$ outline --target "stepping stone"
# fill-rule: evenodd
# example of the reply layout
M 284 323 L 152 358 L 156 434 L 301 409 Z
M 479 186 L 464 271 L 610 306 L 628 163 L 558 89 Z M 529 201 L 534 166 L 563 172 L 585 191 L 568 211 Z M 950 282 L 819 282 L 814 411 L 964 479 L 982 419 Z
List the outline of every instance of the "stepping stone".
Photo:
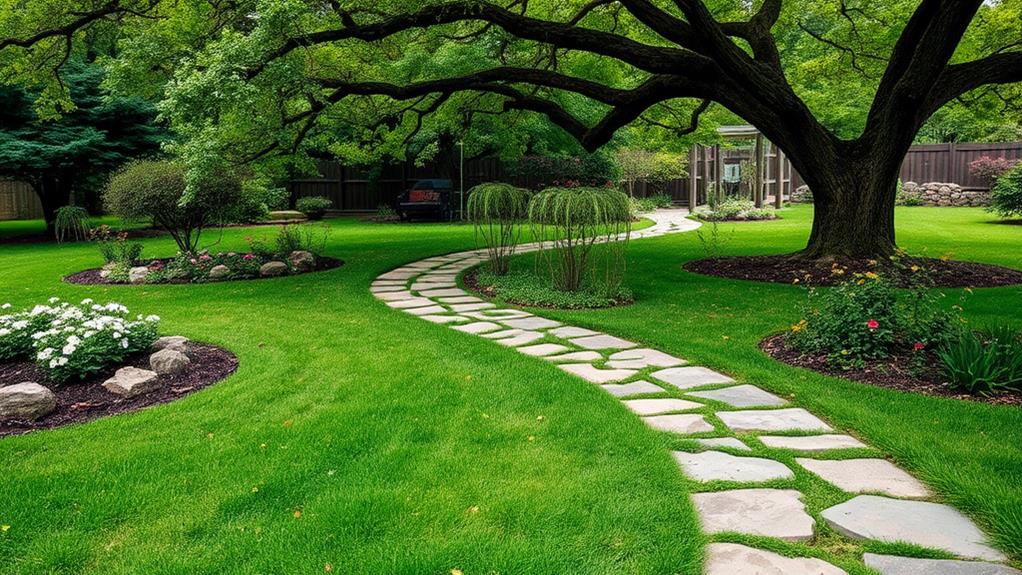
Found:
M 740 457 L 717 451 L 709 451 L 693 453 L 675 451 L 672 455 L 687 476 L 700 482 L 715 481 L 760 482 L 778 479 L 794 479 L 794 473 L 784 464 L 773 460 L 754 457 Z
M 655 399 L 643 399 L 627 400 L 623 402 L 628 409 L 639 415 L 655 415 L 679 411 L 683 411 L 705 407 L 704 405 L 694 402 L 673 398 L 657 398 Z
M 444 313 L 447 311 L 444 307 L 437 305 L 433 306 L 410 308 L 400 310 L 413 315 L 420 316 L 431 314 L 439 314 Z
M 568 361 L 573 362 L 589 362 L 601 360 L 603 357 L 600 353 L 593 351 L 579 351 L 556 356 L 546 357 L 545 359 L 554 362 L 564 362 Z
M 470 312 L 463 314 L 472 317 L 484 320 L 499 320 L 520 318 L 533 316 L 533 314 L 522 310 L 504 308 L 500 309 L 491 309 L 482 311 Z
M 865 444 L 851 436 L 836 434 L 824 434 L 826 435 L 802 436 L 761 436 L 757 438 L 764 443 L 767 447 L 794 450 L 808 452 L 815 452 L 839 449 L 862 448 L 868 448 Z
M 615 397 L 625 397 L 644 394 L 663 393 L 663 389 L 647 381 L 642 380 L 624 384 L 608 384 L 601 387 Z
M 516 347 L 528 344 L 543 338 L 545 336 L 540 332 L 524 331 L 511 337 L 496 339 L 494 340 L 499 344 L 511 347 Z
M 377 277 L 377 280 L 407 280 L 413 277 L 420 275 L 421 270 L 404 270 L 399 268 L 395 270 L 385 273 Z
M 440 297 L 439 301 L 443 303 L 455 304 L 458 303 L 476 303 L 484 301 L 478 297 L 470 296 L 457 296 L 455 297 Z
M 789 408 L 787 409 L 765 410 L 755 410 L 720 412 L 716 414 L 731 430 L 739 431 L 832 431 L 831 427 L 807 411 L 801 408 Z
M 377 298 L 384 301 L 397 301 L 417 298 L 411 292 L 405 289 L 399 291 L 375 294 Z
M 709 385 L 734 382 L 731 378 L 704 367 L 693 366 L 677 367 L 665 369 L 652 373 L 651 376 L 682 390 Z
M 566 326 L 555 329 L 550 332 L 554 336 L 562 338 L 567 338 L 599 335 L 599 332 L 583 328 L 570 326 Z
M 523 347 L 518 348 L 518 351 L 527 355 L 539 357 L 560 353 L 568 350 L 569 348 L 560 344 L 544 343 L 545 344 L 540 344 Z
M 403 299 L 394 301 L 388 301 L 387 305 L 396 309 L 402 309 L 436 305 L 433 301 L 427 298 L 414 297 L 416 298 Z
M 570 340 L 572 344 L 587 349 L 595 350 L 602 349 L 625 349 L 634 347 L 638 344 L 613 336 L 600 334 Z
M 457 287 L 456 281 L 442 282 L 420 282 L 413 283 L 410 287 L 411 290 L 419 292 L 431 290 Z
M 464 325 L 452 326 L 453 329 L 467 333 L 476 334 L 480 334 L 501 329 L 501 325 L 491 322 L 474 322 Z
M 858 540 L 877 540 L 887 542 L 906 542 L 925 547 L 944 550 L 962 557 L 998 561 L 1007 559 L 1003 554 L 990 546 L 986 537 L 975 524 L 951 506 L 929 502 L 901 500 L 869 495 L 860 495 L 846 502 L 824 510 L 820 515 L 834 530 L 847 537 Z
M 823 560 L 812 558 L 791 558 L 767 551 L 732 543 L 714 543 L 707 546 L 707 553 L 704 575 L 847 575 L 847 572 Z
M 421 318 L 434 323 L 441 324 L 455 323 L 469 321 L 468 318 L 455 315 L 422 315 Z
M 767 392 L 755 386 L 746 384 L 714 390 L 689 392 L 688 395 L 721 402 L 734 407 L 771 407 L 785 405 L 787 401 L 777 396 Z
M 526 318 L 501 321 L 509 327 L 531 330 L 536 330 L 552 328 L 563 325 L 559 322 L 536 316 Z
M 430 269 L 436 267 L 440 264 L 430 262 L 426 260 L 422 260 L 415 262 L 406 264 L 402 267 L 408 268 L 417 269 Z
M 452 311 L 456 313 L 465 312 L 472 312 L 496 307 L 495 304 L 487 302 L 483 302 L 479 303 L 452 304 L 450 307 Z
M 607 364 L 608 367 L 617 368 L 640 369 L 647 367 L 669 367 L 683 365 L 686 361 L 653 349 L 643 348 L 641 349 L 634 349 L 617 352 L 611 355 Z
M 403 283 L 401 284 L 394 285 L 374 286 L 370 288 L 370 292 L 374 294 L 379 294 L 391 292 L 396 292 L 403 291 L 406 289 Z
M 669 415 L 648 416 L 642 418 L 645 423 L 654 429 L 661 431 L 683 434 L 710 432 L 714 431 L 713 426 L 707 422 L 701 414 L 673 414 Z
M 397 285 L 398 286 L 402 286 L 406 285 L 407 281 L 405 280 L 383 280 L 377 279 L 372 282 L 371 287 L 389 287 Z
M 495 331 L 484 334 L 481 336 L 489 339 L 495 339 L 506 338 L 516 336 L 524 333 L 524 330 L 516 329 L 502 329 L 499 331 Z M 503 326 L 498 326 L 498 328 Z
M 1002 565 L 990 563 L 970 561 L 943 560 L 925 559 L 891 556 L 866 553 L 863 557 L 865 564 L 884 575 L 1022 575 L 1021 571 Z
M 708 534 L 727 532 L 773 537 L 788 541 L 803 541 L 813 538 L 815 520 L 805 512 L 805 506 L 801 500 L 802 495 L 798 490 L 757 488 L 691 494 L 691 496 L 704 532 Z
M 638 373 L 636 370 L 627 370 L 623 369 L 615 370 L 600 369 L 590 364 L 561 364 L 557 366 L 563 370 L 583 378 L 593 383 L 604 384 L 629 378 Z
M 420 296 L 431 297 L 458 296 L 465 296 L 469 294 L 461 288 L 442 288 L 440 289 L 436 289 L 421 291 Z
M 932 494 L 923 484 L 909 474 L 892 463 L 883 459 L 820 460 L 804 458 L 796 458 L 796 462 L 809 471 L 846 492 L 855 493 L 882 493 L 893 497 L 908 498 L 927 498 Z
M 739 439 L 731 437 L 724 437 L 722 438 L 715 438 L 695 439 L 694 441 L 702 447 L 713 448 L 723 447 L 746 451 L 751 451 L 751 448 L 749 447 Z

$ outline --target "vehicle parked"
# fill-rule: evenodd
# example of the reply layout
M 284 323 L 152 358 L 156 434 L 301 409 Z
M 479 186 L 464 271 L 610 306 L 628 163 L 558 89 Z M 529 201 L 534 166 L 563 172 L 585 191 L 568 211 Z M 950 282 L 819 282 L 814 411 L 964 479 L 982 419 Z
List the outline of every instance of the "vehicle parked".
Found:
M 448 179 L 424 179 L 416 182 L 411 189 L 405 192 L 398 197 L 397 212 L 402 220 L 409 220 L 415 218 L 431 218 L 443 221 L 452 220 L 456 209 L 452 181 Z

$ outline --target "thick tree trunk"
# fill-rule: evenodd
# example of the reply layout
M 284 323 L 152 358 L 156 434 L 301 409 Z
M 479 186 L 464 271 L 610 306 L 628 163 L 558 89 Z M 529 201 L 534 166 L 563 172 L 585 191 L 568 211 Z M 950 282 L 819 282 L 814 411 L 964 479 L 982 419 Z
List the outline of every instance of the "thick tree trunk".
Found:
M 40 200 L 46 225 L 47 234 L 52 235 L 55 231 L 55 215 L 58 208 L 69 204 L 71 188 L 51 173 L 41 177 L 33 186 Z
M 897 173 L 870 173 L 869 168 L 859 169 L 857 163 L 850 165 L 840 165 L 822 169 L 805 178 L 814 195 L 814 219 L 807 247 L 799 253 L 800 257 L 812 259 L 853 258 L 884 258 L 895 252 L 894 206 L 896 197 Z

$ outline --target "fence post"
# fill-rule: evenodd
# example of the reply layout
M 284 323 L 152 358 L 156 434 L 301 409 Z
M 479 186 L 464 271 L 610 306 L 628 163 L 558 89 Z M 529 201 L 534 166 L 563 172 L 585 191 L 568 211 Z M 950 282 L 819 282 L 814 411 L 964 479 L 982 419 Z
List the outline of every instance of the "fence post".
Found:
M 775 169 L 774 173 L 775 185 L 775 208 L 780 210 L 783 206 L 784 184 L 784 155 L 780 148 L 776 145 L 772 144 L 775 155 Z
M 697 144 L 693 144 L 689 153 L 689 179 L 688 194 L 689 202 L 688 206 L 691 213 L 695 210 L 697 203 L 697 179 L 698 153 Z

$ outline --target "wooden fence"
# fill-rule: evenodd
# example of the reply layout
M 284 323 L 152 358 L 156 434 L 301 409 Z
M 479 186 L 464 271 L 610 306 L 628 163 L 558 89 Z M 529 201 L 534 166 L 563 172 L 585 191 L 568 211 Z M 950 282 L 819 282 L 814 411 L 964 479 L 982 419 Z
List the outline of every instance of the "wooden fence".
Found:
M 23 182 L 7 180 L 0 180 L 0 220 L 29 219 L 38 219 L 43 217 L 42 207 L 37 195 L 29 185 Z

